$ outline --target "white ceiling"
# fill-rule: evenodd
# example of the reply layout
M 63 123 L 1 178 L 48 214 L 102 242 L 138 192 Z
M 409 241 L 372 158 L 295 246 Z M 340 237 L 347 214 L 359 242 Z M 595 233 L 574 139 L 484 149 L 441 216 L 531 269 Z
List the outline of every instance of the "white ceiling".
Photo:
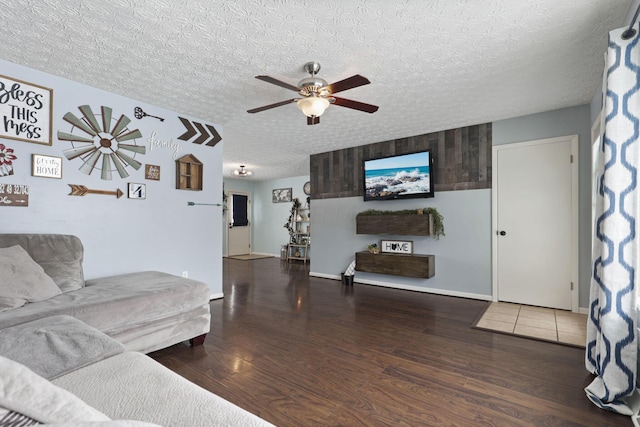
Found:
M 632 0 L 230 0 L 0 0 L 0 58 L 202 119 L 222 126 L 225 177 L 242 163 L 254 172 L 254 181 L 309 174 L 309 155 L 333 150 L 588 103 L 600 85 L 608 31 L 622 26 Z M 306 126 L 306 117 L 292 104 L 251 115 L 246 110 L 296 97 L 296 93 L 253 78 L 265 74 L 294 85 L 307 75 L 301 67 L 310 60 L 322 63 L 319 76 L 331 83 L 359 73 L 373 83 L 343 92 L 339 96 L 380 106 L 374 115 L 331 105 L 317 126 Z

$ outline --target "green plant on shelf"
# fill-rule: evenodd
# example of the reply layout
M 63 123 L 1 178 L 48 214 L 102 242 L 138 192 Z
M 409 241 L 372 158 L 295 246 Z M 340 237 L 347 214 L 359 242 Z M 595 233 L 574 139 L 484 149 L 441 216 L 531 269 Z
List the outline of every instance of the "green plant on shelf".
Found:
M 299 236 L 295 228 L 295 223 L 297 211 L 301 205 L 299 198 L 292 199 L 292 205 L 289 216 L 288 221 L 284 224 L 284 228 L 288 230 L 290 238 L 290 243 L 295 244 L 301 243 L 298 240 Z

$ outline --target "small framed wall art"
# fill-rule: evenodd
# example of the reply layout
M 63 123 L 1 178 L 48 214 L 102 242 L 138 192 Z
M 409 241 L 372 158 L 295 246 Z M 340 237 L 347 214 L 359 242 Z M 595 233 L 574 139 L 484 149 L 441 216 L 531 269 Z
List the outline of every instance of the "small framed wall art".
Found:
M 51 156 L 36 154 L 32 154 L 32 176 L 37 177 L 53 178 L 62 179 L 62 157 Z
M 145 179 L 159 181 L 160 179 L 160 166 L 158 165 L 146 164 L 145 167 Z
M 145 184 L 135 183 L 128 183 L 128 198 L 133 199 L 137 199 L 142 200 L 146 198 L 146 186 Z
M 0 183 L 0 206 L 5 206 L 28 207 L 29 203 L 29 186 L 20 184 L 8 184 Z
M 52 145 L 52 120 L 53 90 L 45 87 L 6 76 L 0 75 L 0 121 L 4 124 L 0 129 L 0 138 L 4 138 L 46 145 Z
M 292 188 L 283 188 L 281 189 L 273 189 L 272 192 L 272 203 L 291 202 L 292 200 Z
M 381 253 L 408 254 L 413 254 L 413 241 L 397 240 L 381 240 Z

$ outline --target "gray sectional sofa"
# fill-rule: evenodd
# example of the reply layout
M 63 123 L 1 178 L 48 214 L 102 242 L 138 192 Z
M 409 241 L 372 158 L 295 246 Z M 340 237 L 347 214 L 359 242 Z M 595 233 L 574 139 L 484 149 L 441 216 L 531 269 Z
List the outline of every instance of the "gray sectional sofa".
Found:
M 82 266 L 84 253 L 80 239 L 72 235 L 49 234 L 0 234 L 0 250 L 5 253 L 19 245 L 29 256 L 14 255 L 22 276 L 37 276 L 37 266 L 41 267 L 45 274 L 37 278 L 41 283 L 51 278 L 60 291 L 51 297 L 51 285 L 31 298 L 14 298 L 10 300 L 0 292 L 0 329 L 54 315 L 70 315 L 101 331 L 123 344 L 127 350 L 148 353 L 187 340 L 202 341 L 210 326 L 209 287 L 201 282 L 155 271 L 139 272 L 94 279 L 85 281 Z M 35 265 L 29 264 L 30 259 Z
M 78 237 L 53 234 L 0 234 L 0 426 L 30 425 L 30 421 L 67 427 L 104 426 L 267 426 L 271 424 L 174 373 L 144 354 L 187 340 L 201 344 L 210 326 L 209 287 L 201 282 L 154 271 L 126 274 L 85 281 L 82 268 L 83 248 Z
M 260 427 L 272 425 L 255 415 L 181 377 L 142 353 L 126 351 L 123 345 L 94 328 L 71 316 L 61 315 L 43 318 L 0 330 L 0 426 L 8 425 L 17 426 L 16 419 L 70 427 L 180 426 L 199 427 L 222 426 Z M 14 424 L 3 424 L 3 418 L 13 419 Z

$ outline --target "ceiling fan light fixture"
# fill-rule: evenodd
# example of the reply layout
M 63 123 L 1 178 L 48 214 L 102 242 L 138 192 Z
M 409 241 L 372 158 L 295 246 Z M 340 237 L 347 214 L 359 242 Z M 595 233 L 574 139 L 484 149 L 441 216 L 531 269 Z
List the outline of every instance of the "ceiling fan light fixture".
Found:
M 323 97 L 313 96 L 308 96 L 310 97 L 303 98 L 297 101 L 297 105 L 304 114 L 308 117 L 319 117 L 323 114 L 330 104 L 329 100 Z
M 234 170 L 234 175 L 242 177 L 247 177 L 252 175 L 253 173 L 252 171 L 246 170 L 244 165 L 240 165 L 240 169 L 238 170 L 239 169 Z

